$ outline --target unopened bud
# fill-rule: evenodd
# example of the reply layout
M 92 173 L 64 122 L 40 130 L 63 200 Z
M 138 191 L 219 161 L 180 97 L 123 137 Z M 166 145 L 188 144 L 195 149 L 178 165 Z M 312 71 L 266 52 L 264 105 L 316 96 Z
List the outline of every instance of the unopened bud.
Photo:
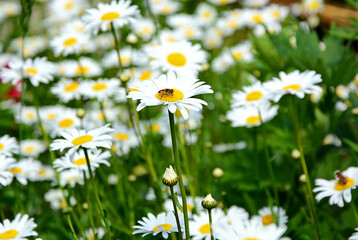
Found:
M 213 198 L 211 194 L 208 194 L 201 203 L 203 207 L 203 208 L 208 209 L 212 209 L 216 207 L 217 205 L 217 201 Z
M 219 178 L 223 177 L 224 173 L 223 169 L 219 168 L 215 168 L 212 172 L 212 174 L 215 178 Z
M 131 44 L 136 44 L 138 42 L 138 38 L 135 34 L 131 33 L 127 36 L 126 41 Z
M 292 149 L 291 156 L 291 157 L 295 159 L 299 159 L 301 155 L 300 151 L 296 149 L 294 149 L 293 151 Z
M 169 168 L 166 168 L 165 172 L 162 178 L 162 182 L 166 185 L 169 186 L 173 186 L 177 184 L 178 182 L 178 176 L 170 164 Z
M 108 184 L 110 185 L 114 185 L 118 184 L 119 178 L 116 174 L 109 174 L 108 177 Z
M 77 108 L 76 116 L 81 119 L 85 116 L 86 112 L 83 108 L 79 108 L 78 110 Z
M 210 66 L 209 63 L 204 63 L 202 64 L 201 65 L 203 71 L 204 71 L 208 70 Z
M 133 182 L 137 180 L 137 176 L 133 174 L 129 174 L 131 175 L 128 175 L 128 180 L 131 182 Z
M 82 205 L 82 208 L 86 210 L 88 209 L 88 205 L 85 201 Z
M 148 173 L 147 169 L 144 166 L 140 165 L 136 165 L 138 166 L 134 166 L 132 170 L 133 174 L 135 174 L 137 176 L 142 176 Z
M 130 79 L 130 75 L 128 73 L 124 72 L 120 74 L 119 78 L 121 82 L 125 83 L 129 81 Z
M 300 182 L 305 183 L 306 183 L 307 180 L 306 175 L 302 174 L 301 176 L 300 174 L 299 180 Z
M 358 115 L 358 107 L 352 109 L 352 114 L 357 115 Z

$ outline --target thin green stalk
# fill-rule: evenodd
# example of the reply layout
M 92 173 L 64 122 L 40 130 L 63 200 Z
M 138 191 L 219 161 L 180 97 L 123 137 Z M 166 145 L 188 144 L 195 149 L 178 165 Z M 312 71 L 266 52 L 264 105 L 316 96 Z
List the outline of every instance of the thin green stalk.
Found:
M 214 236 L 213 235 L 212 220 L 212 214 L 211 209 L 208 209 L 209 219 L 210 230 L 211 240 L 215 240 Z
M 351 203 L 352 204 L 350 204 L 352 208 L 352 212 L 353 211 L 357 226 L 358 224 L 358 213 L 355 205 L 353 201 L 353 199 Z
M 301 137 L 300 128 L 296 103 L 296 97 L 292 94 L 291 99 L 294 127 L 296 140 L 299 152 L 300 152 L 300 163 L 303 171 L 305 175 L 306 179 L 307 196 L 306 196 L 308 203 L 310 206 L 311 211 L 309 211 L 312 223 L 314 223 L 315 227 L 315 235 L 317 240 L 320 240 L 318 225 L 316 221 L 315 207 L 311 184 L 309 175 L 306 162 L 304 155 L 302 141 Z
M 67 215 L 67 217 L 68 223 L 75 239 L 76 240 L 78 240 L 78 238 L 74 229 L 72 223 L 70 216 L 71 215 Z
M 118 58 L 119 67 L 122 74 L 124 71 L 124 70 L 123 66 L 121 62 L 120 53 L 120 49 L 119 42 L 114 26 L 112 22 L 111 23 L 111 31 L 115 41 L 115 46 Z
M 98 210 L 99 210 L 106 227 L 107 231 L 107 238 L 111 240 L 111 232 L 110 227 L 104 212 L 101 202 L 99 198 L 97 189 L 95 184 L 94 179 L 93 173 L 90 165 L 90 161 L 87 150 L 86 148 L 82 147 L 82 148 L 84 152 L 88 169 L 92 186 L 96 201 Z
M 185 227 L 185 231 L 186 239 L 191 239 L 190 236 L 189 223 L 188 218 L 187 203 L 185 190 L 182 177 L 180 164 L 179 157 L 177 142 L 176 132 L 174 120 L 174 114 L 172 113 L 168 110 L 170 126 L 172 143 L 174 159 L 175 166 L 176 170 L 179 180 L 179 184 L 182 198 L 183 206 L 183 210 Z
M 177 225 L 179 236 L 180 240 L 183 240 L 183 237 L 180 224 L 179 217 L 176 204 L 175 203 L 175 198 L 173 186 L 170 186 L 170 190 L 172 202 L 173 203 L 174 213 Z
M 103 116 L 103 121 L 104 119 L 105 124 L 109 123 L 106 116 L 104 109 L 103 103 L 101 101 L 97 101 L 99 102 L 101 112 Z
M 86 194 L 88 209 L 88 214 L 91 228 L 93 232 L 94 234 L 95 232 L 95 226 L 92 213 L 92 205 L 90 199 L 90 193 L 88 185 L 88 181 L 86 177 L 85 171 L 83 171 L 83 175 L 85 183 Z

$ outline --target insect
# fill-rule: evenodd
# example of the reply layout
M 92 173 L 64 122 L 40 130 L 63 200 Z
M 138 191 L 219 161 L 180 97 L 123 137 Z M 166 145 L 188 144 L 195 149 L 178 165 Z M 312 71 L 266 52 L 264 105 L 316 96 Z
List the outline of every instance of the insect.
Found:
M 159 90 L 158 93 L 159 94 L 162 96 L 172 96 L 174 94 L 174 90 L 172 89 L 161 89 L 163 90 Z
M 343 184 L 346 184 L 347 182 L 347 178 L 344 176 L 343 175 L 341 172 L 338 171 L 335 173 L 338 178 L 339 178 L 339 182 Z

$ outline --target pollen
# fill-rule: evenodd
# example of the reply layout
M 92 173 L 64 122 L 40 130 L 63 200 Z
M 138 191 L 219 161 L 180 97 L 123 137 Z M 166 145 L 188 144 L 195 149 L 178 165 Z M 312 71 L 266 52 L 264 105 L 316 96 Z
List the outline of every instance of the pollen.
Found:
M 160 224 L 153 228 L 153 231 L 157 231 L 158 232 L 163 231 L 167 231 L 173 228 L 174 227 L 170 224 Z
M 174 102 L 182 100 L 184 97 L 184 93 L 177 89 L 161 89 L 163 90 L 159 90 L 156 94 L 155 97 L 160 100 L 167 102 Z
M 67 38 L 64 42 L 63 40 L 63 45 L 66 45 L 64 46 L 69 47 L 76 44 L 77 42 L 77 38 L 71 37 L 73 38 Z
M 14 229 L 10 229 L 12 230 L 8 230 L 0 234 L 0 239 L 13 239 L 18 235 L 18 231 Z
M 76 138 L 72 141 L 72 144 L 76 146 L 89 142 L 93 139 L 93 136 L 89 135 L 83 135 L 85 136 L 81 136 Z
M 355 182 L 352 178 L 346 178 L 346 183 L 344 183 L 341 181 L 337 181 L 337 182 L 334 187 L 334 189 L 338 191 L 342 191 L 347 189 L 353 186 Z
M 119 18 L 120 16 L 121 15 L 117 12 L 110 12 L 106 13 L 101 16 L 101 20 L 104 21 L 111 21 Z
M 297 84 L 291 84 L 293 85 L 284 86 L 286 87 L 282 88 L 282 90 L 292 90 L 296 91 L 300 89 L 301 87 L 301 85 Z
M 67 92 L 72 92 L 78 89 L 79 85 L 79 84 L 78 82 L 75 82 L 71 83 L 65 86 L 64 90 Z
M 203 234 L 210 234 L 210 232 L 211 234 L 210 227 L 209 223 L 203 225 L 199 228 L 199 232 Z
M 262 92 L 258 91 L 254 91 L 250 92 L 248 95 L 247 93 L 246 100 L 249 101 L 256 101 L 260 99 L 261 99 L 262 95 L 263 96 Z
M 177 67 L 181 67 L 185 66 L 186 62 L 186 58 L 183 54 L 178 52 L 173 52 L 175 53 L 170 53 L 167 57 L 167 61 L 172 65 L 176 66 Z

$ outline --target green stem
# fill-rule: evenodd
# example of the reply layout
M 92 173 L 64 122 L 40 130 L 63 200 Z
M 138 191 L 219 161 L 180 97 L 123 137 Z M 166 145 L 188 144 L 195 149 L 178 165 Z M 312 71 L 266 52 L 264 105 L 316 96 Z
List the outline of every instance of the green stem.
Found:
M 168 110 L 170 126 L 172 143 L 174 159 L 175 166 L 176 170 L 179 180 L 180 191 L 182 196 L 183 208 L 184 219 L 185 227 L 185 233 L 186 239 L 190 239 L 190 234 L 188 217 L 187 204 L 186 195 L 182 177 L 180 165 L 178 149 L 177 144 L 176 132 L 174 120 L 174 114 L 172 113 Z
M 214 236 L 213 235 L 212 220 L 212 214 L 211 209 L 208 209 L 209 219 L 210 230 L 211 240 L 215 240 Z
M 68 223 L 75 239 L 76 240 L 78 240 L 78 238 L 74 229 L 72 223 L 70 216 L 71 215 L 67 215 L 67 217 Z
M 104 109 L 103 102 L 99 101 L 98 100 L 99 103 L 101 112 L 103 116 L 103 121 L 104 119 L 105 124 L 109 123 L 106 116 Z
M 318 226 L 316 220 L 315 207 L 314 202 L 314 198 L 312 193 L 312 189 L 309 175 L 306 162 L 304 155 L 302 142 L 299 122 L 297 109 L 296 102 L 296 97 L 292 94 L 291 99 L 294 127 L 296 140 L 300 154 L 300 161 L 302 169 L 305 175 L 306 179 L 307 196 L 306 196 L 308 203 L 307 203 L 310 207 L 311 211 L 309 211 L 310 217 L 313 224 L 314 222 L 315 228 L 315 235 L 317 240 L 319 240 L 320 239 Z
M 356 222 L 357 226 L 358 224 L 358 215 L 355 204 L 354 205 L 353 199 L 351 203 L 352 211 L 353 211 Z
M 170 190 L 172 202 L 173 203 L 174 213 L 177 225 L 179 236 L 180 240 L 183 240 L 183 237 L 180 224 L 179 217 L 177 209 L 175 202 L 175 198 L 173 186 L 170 186 Z
M 121 73 L 125 72 L 124 71 L 123 64 L 122 66 L 120 55 L 120 49 L 119 42 L 114 26 L 112 22 L 111 23 L 111 31 L 115 41 L 115 46 L 117 54 L 119 66 Z
M 93 233 L 95 233 L 95 226 L 92 213 L 92 204 L 90 200 L 90 193 L 88 185 L 88 181 L 86 177 L 85 171 L 83 171 L 83 175 L 85 183 L 85 186 L 87 194 L 86 195 L 88 207 L 88 215 L 90 223 L 90 225 L 92 229 Z
M 111 237 L 111 232 L 110 227 L 104 212 L 101 202 L 99 198 L 97 189 L 95 184 L 92 170 L 90 165 L 90 161 L 87 150 L 86 148 L 82 147 L 82 148 L 84 152 L 88 169 L 90 177 L 90 181 L 92 185 L 92 186 L 96 201 L 98 210 L 99 210 L 106 227 L 107 231 L 107 237 L 109 240 L 113 239 Z

